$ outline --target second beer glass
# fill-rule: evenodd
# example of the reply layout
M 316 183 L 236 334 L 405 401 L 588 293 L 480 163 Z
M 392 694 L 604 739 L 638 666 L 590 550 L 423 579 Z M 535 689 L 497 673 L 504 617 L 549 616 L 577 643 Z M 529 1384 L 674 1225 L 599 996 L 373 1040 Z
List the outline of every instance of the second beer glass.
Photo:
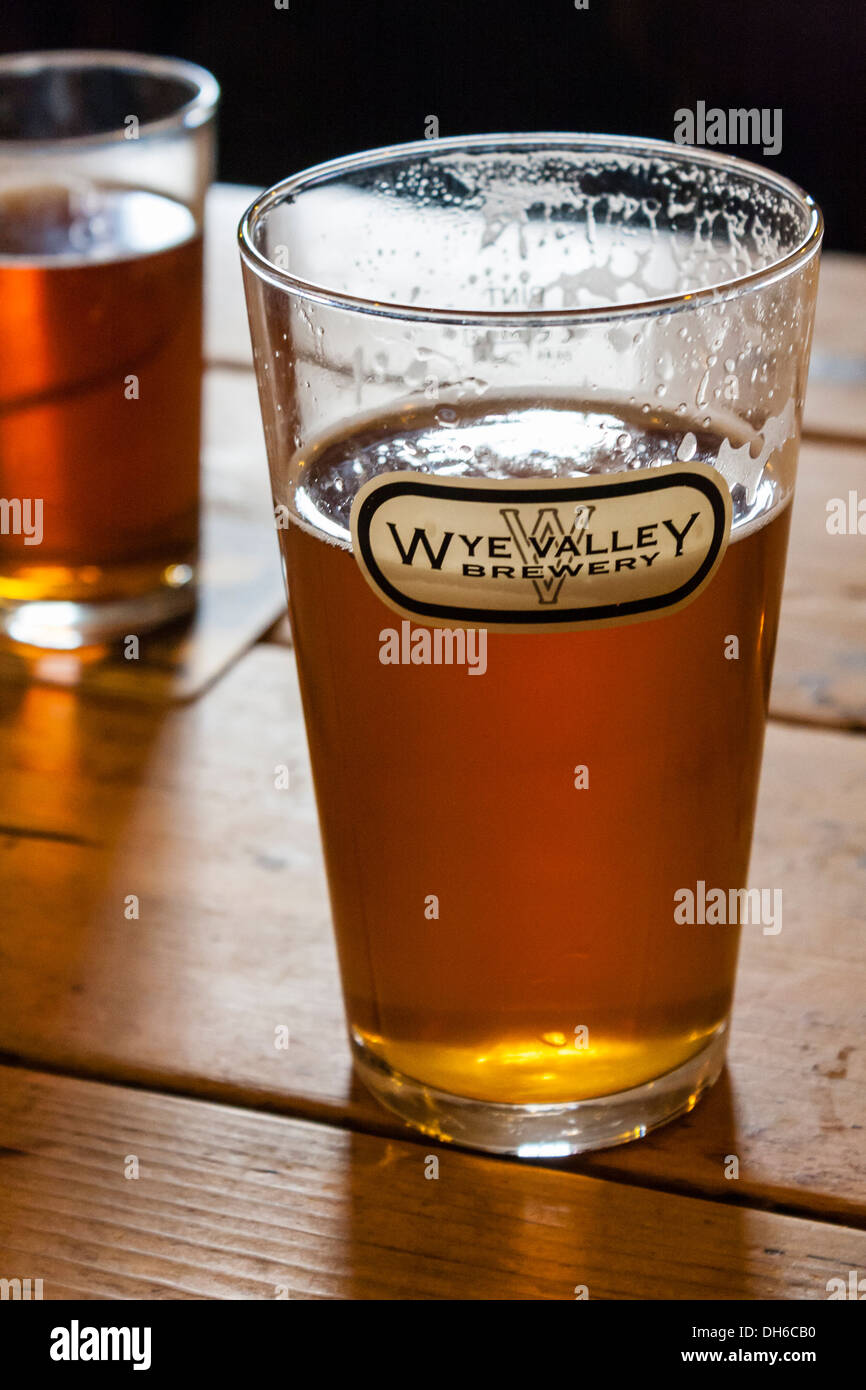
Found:
M 97 647 L 187 614 L 194 606 L 199 537 L 199 429 L 202 364 L 203 201 L 213 172 L 217 82 L 205 69 L 177 60 L 125 53 L 58 51 L 0 57 L 0 495 L 7 510 L 0 533 L 0 634 L 27 649 Z

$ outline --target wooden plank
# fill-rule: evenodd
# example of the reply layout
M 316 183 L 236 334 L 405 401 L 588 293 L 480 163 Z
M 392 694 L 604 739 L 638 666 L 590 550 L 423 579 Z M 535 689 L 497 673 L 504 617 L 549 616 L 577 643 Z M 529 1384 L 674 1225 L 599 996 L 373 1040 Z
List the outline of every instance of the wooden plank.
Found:
M 64 690 L 2 691 L 0 838 L 4 932 L 0 977 L 0 1051 L 33 1063 L 352 1123 L 379 1132 L 404 1133 L 351 1077 L 299 699 L 290 653 L 258 646 L 197 704 L 166 712 L 80 701 Z M 674 1190 L 825 1214 L 857 1224 L 866 1209 L 862 1128 L 866 1121 L 866 1051 L 862 1046 L 866 970 L 865 741 L 839 732 L 770 725 L 751 882 L 784 890 L 784 929 L 777 937 L 746 929 L 728 1076 L 690 1117 L 638 1144 L 583 1159 L 577 1168 Z M 727 1154 L 740 1158 L 736 1185 L 723 1176 Z M 288 1051 L 274 1048 L 275 1028 L 291 1030 Z M 275 789 L 275 769 L 289 768 L 289 789 Z M 140 899 L 137 920 L 124 916 L 130 894 Z
M 824 1299 L 829 1280 L 866 1263 L 866 1235 L 856 1230 L 668 1195 L 454 1152 L 438 1151 L 438 1178 L 427 1178 L 429 1145 L 394 1141 L 217 1105 L 3 1068 L 0 1072 L 0 1270 L 4 1277 L 42 1277 L 44 1297 L 144 1299 L 574 1299 L 577 1285 L 585 1285 L 590 1299 Z M 125 1177 L 135 1156 L 139 1176 Z
M 831 534 L 828 530 L 828 503 L 840 498 L 848 506 L 849 492 L 866 501 L 866 448 L 808 443 L 802 445 L 770 707 L 774 716 L 854 728 L 866 727 L 866 534 Z
M 851 439 L 866 439 L 866 321 L 863 310 L 866 299 L 866 258 L 843 253 L 826 252 L 822 259 L 810 371 L 804 418 L 804 431 L 809 434 Z
M 862 310 L 866 297 L 866 256 L 840 252 L 825 251 L 822 255 L 818 302 L 812 349 L 820 355 L 824 353 L 849 359 L 866 357 L 866 330 Z

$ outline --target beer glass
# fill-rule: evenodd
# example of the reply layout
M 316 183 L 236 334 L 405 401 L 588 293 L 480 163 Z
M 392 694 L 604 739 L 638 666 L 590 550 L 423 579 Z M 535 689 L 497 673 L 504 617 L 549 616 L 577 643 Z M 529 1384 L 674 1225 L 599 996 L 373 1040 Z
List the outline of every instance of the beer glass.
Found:
M 0 57 L 0 632 L 17 642 L 38 647 L 73 649 L 157 625 L 188 611 L 193 603 L 198 542 L 202 303 L 202 225 L 205 192 L 212 176 L 218 84 L 208 72 L 187 62 L 124 53 L 52 52 Z
M 714 152 L 627 138 L 532 134 L 423 141 L 334 161 L 287 179 L 255 201 L 240 225 L 240 244 L 260 397 L 353 1055 L 359 1074 L 380 1101 L 425 1133 L 489 1151 L 555 1156 L 634 1139 L 693 1106 L 723 1066 L 740 931 L 776 932 L 765 894 L 745 891 L 815 300 L 822 219 L 811 199 L 776 173 Z

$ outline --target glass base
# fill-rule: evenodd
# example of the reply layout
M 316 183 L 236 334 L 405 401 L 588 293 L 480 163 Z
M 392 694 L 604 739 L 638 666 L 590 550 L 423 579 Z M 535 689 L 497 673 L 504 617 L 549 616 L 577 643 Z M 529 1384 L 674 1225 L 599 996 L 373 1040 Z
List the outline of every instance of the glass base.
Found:
M 166 586 L 147 593 L 106 600 L 76 601 L 32 599 L 20 602 L 6 602 L 0 609 L 0 634 L 19 645 L 58 651 L 71 651 L 108 642 L 129 635 L 135 635 L 178 620 L 192 612 L 197 601 L 191 566 L 190 571 L 190 581 L 179 586 Z
M 599 1098 L 556 1104 L 511 1105 L 473 1100 L 438 1090 L 399 1073 L 373 1054 L 356 1033 L 351 1038 L 356 1071 L 373 1096 L 412 1127 L 437 1140 L 489 1152 L 531 1158 L 554 1158 L 613 1146 L 644 1137 L 654 1129 L 692 1110 L 703 1093 L 716 1081 L 724 1064 L 727 1040 L 727 1024 L 723 1022 L 700 1051 L 681 1066 L 638 1087 Z

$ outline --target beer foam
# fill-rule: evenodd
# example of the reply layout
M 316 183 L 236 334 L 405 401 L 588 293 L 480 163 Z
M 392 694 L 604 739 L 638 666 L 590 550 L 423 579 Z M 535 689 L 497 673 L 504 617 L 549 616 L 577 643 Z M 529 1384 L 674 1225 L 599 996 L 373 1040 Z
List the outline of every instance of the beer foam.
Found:
M 399 415 L 361 417 L 350 431 L 321 438 L 292 460 L 287 476 L 298 481 L 287 502 L 295 521 L 334 543 L 349 547 L 352 500 L 359 489 L 372 478 L 389 472 L 415 472 L 453 478 L 523 479 L 532 477 L 553 479 L 620 473 L 681 462 L 709 463 L 721 472 L 732 494 L 734 539 L 763 524 L 788 497 L 792 486 L 776 463 L 779 451 L 794 433 L 793 406 L 767 422 L 761 434 L 726 419 L 714 428 L 669 414 L 598 405 L 580 409 L 572 403 L 541 399 L 486 401 L 470 406 L 441 404 L 402 410 Z
M 189 208 L 173 199 L 149 191 L 96 184 L 88 180 L 48 171 L 24 178 L 19 174 L 0 178 L 0 260 L 52 267 L 122 260 L 171 249 L 192 239 L 196 232 L 195 218 Z

